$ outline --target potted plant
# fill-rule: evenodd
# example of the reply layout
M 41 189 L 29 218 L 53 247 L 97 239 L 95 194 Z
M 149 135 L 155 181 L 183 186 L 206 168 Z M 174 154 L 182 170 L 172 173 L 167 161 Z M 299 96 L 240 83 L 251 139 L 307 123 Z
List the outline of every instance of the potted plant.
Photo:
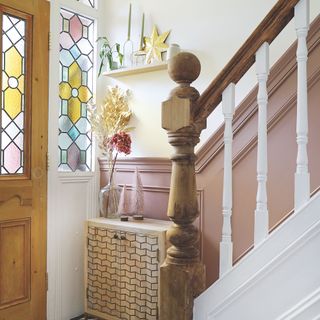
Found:
M 113 44 L 115 45 L 111 45 L 107 37 L 99 37 L 96 42 L 102 42 L 99 54 L 101 60 L 99 68 L 98 76 L 100 76 L 104 65 L 108 65 L 110 70 L 118 69 L 118 65 L 116 61 L 114 61 L 114 54 L 116 53 L 119 60 L 120 65 L 122 65 L 123 59 L 123 55 L 120 51 L 120 44 L 118 43 Z

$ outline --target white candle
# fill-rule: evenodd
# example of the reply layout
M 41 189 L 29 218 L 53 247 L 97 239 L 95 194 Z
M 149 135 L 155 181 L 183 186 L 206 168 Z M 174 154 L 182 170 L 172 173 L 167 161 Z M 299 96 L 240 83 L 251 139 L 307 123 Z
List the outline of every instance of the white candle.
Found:
M 145 17 L 144 12 L 142 16 L 142 21 L 141 34 L 140 45 L 140 49 L 143 49 L 144 39 L 143 41 L 144 37 L 144 27 Z
M 130 2 L 129 11 L 128 26 L 128 33 L 127 40 L 130 40 L 131 32 L 131 15 L 132 5 Z

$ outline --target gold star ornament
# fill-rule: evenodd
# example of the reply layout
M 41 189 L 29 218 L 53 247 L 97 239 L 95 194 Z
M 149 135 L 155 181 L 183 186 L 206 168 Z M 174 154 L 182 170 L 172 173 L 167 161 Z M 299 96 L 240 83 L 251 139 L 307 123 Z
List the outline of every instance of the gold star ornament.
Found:
M 160 62 L 162 61 L 162 53 L 166 51 L 168 51 L 167 50 L 169 46 L 168 45 L 164 43 L 169 35 L 170 31 L 165 32 L 159 36 L 156 26 L 154 26 L 152 32 L 151 37 L 145 37 L 145 46 L 143 50 L 143 51 L 146 55 L 146 63 L 149 64 L 154 60 L 156 60 Z

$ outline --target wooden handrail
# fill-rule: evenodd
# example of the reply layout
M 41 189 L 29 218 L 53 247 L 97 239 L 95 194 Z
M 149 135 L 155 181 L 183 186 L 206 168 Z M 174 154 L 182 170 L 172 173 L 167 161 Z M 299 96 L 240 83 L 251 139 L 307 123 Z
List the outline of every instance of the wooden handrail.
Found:
M 300 0 L 279 0 L 247 40 L 229 62 L 201 95 L 198 100 L 199 109 L 195 116 L 195 121 L 200 121 L 206 119 L 210 114 L 219 104 L 222 98 L 222 93 L 230 83 L 237 83 L 255 62 L 255 54 L 264 42 L 271 43 L 284 28 L 294 16 L 294 7 Z

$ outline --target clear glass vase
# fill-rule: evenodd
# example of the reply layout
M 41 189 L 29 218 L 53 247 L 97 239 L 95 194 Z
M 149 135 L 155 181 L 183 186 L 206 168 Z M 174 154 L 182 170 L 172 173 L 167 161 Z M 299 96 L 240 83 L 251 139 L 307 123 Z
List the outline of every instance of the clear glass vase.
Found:
M 100 216 L 105 218 L 114 219 L 119 218 L 118 209 L 121 191 L 121 187 L 112 183 L 113 184 L 108 184 L 100 190 L 99 196 Z

